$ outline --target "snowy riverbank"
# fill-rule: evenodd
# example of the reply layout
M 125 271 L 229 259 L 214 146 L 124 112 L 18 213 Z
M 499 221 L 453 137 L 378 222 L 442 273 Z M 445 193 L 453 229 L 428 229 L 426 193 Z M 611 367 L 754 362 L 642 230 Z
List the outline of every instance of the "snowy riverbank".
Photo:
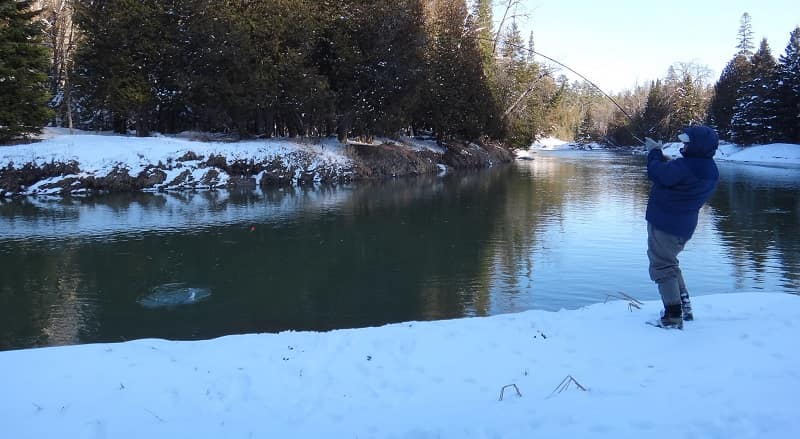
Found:
M 494 146 L 450 145 L 445 150 L 433 141 L 405 138 L 399 140 L 381 139 L 371 144 L 352 142 L 343 146 L 335 138 L 315 139 L 264 139 L 236 142 L 228 142 L 210 139 L 208 134 L 197 133 L 143 138 L 84 132 L 69 135 L 62 129 L 47 129 L 40 142 L 13 146 L 0 146 L 0 196 L 75 194 L 97 191 L 111 192 L 140 190 L 151 191 L 336 183 L 371 178 L 438 173 L 449 167 L 480 167 L 514 159 L 509 152 Z
M 688 323 L 684 331 L 662 330 L 642 323 L 657 314 L 660 304 L 651 301 L 630 312 L 626 301 L 614 301 L 577 310 L 554 312 L 534 311 L 482 318 L 408 323 L 323 333 L 299 332 L 234 336 L 194 343 L 154 340 L 0 352 L 2 435 L 10 438 L 265 437 L 400 438 L 676 438 L 792 438 L 800 435 L 796 396 L 800 388 L 800 352 L 796 348 L 800 310 L 800 297 L 785 294 L 755 293 L 696 297 L 696 321 Z M 566 377 L 562 391 L 555 390 Z
M 777 166 L 800 166 L 800 145 L 783 143 L 743 147 L 728 143 L 721 143 L 714 160 Z M 603 146 L 596 144 L 580 145 L 553 138 L 545 138 L 535 144 L 527 151 L 517 151 L 517 157 L 523 159 L 531 159 L 537 151 L 558 151 L 579 149 L 584 150 L 602 150 Z M 681 142 L 666 143 L 663 152 L 669 157 L 680 157 Z M 640 152 L 644 154 L 643 148 Z

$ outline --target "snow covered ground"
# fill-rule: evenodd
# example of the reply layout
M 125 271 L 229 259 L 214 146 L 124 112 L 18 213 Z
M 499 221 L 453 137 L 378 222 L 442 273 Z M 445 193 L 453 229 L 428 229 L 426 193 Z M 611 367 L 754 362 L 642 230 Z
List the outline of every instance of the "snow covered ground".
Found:
M 715 160 L 720 161 L 728 161 L 758 164 L 777 165 L 800 165 L 800 145 L 782 143 L 744 147 L 732 144 L 722 143 L 718 149 Z M 675 158 L 680 156 L 679 148 L 683 145 L 680 143 L 670 143 L 664 150 L 665 154 Z
M 230 336 L 208 341 L 182 342 L 149 339 L 117 343 L 0 352 L 0 436 L 15 438 L 358 438 L 800 438 L 800 413 L 796 399 L 800 388 L 800 350 L 796 349 L 800 323 L 800 297 L 786 294 L 752 293 L 696 297 L 694 320 L 683 331 L 658 329 L 642 322 L 656 316 L 661 304 L 650 302 L 630 311 L 628 302 L 619 300 L 570 311 L 534 311 L 490 317 L 431 322 L 411 322 L 364 329 Z
M 57 195 L 65 188 L 59 183 L 81 179 L 106 177 L 118 169 L 124 169 L 132 177 L 152 174 L 154 167 L 164 172 L 165 179 L 148 190 L 225 187 L 231 176 L 223 169 L 209 165 L 211 156 L 225 157 L 228 164 L 253 162 L 263 164 L 279 159 L 284 168 L 293 172 L 292 182 L 297 182 L 311 175 L 314 181 L 320 181 L 324 175 L 352 175 L 354 165 L 337 139 L 309 140 L 267 139 L 237 142 L 216 141 L 203 133 L 185 133 L 175 136 L 160 136 L 141 138 L 103 133 L 77 132 L 70 136 L 64 129 L 46 128 L 39 143 L 0 147 L 0 169 L 14 168 L 19 170 L 29 163 L 40 168 L 47 164 L 77 162 L 81 173 L 45 178 L 23 189 L 20 193 L 28 195 Z M 800 165 L 800 145 L 786 144 L 773 144 L 743 148 L 735 145 L 722 144 L 716 157 L 717 160 L 774 165 Z M 579 145 L 554 138 L 547 138 L 539 141 L 528 150 L 517 150 L 518 159 L 533 159 L 537 151 L 555 151 L 579 149 L 602 150 L 600 144 Z M 405 138 L 398 141 L 377 138 L 377 143 L 390 142 L 416 151 L 427 150 L 441 154 L 445 152 L 434 141 Z M 681 143 L 670 143 L 663 149 L 667 155 L 678 156 Z M 87 191 L 81 184 L 74 183 L 72 193 Z M 264 170 L 254 177 L 257 183 L 268 171 Z
M 42 180 L 25 189 L 24 194 L 31 195 L 58 194 L 61 189 L 52 185 L 67 178 L 105 177 L 117 169 L 126 169 L 128 174 L 135 177 L 149 167 L 157 166 L 166 168 L 166 178 L 162 184 L 155 186 L 153 190 L 171 188 L 204 188 L 208 184 L 200 184 L 212 170 L 220 175 L 213 177 L 217 187 L 224 187 L 230 176 L 223 171 L 206 166 L 203 160 L 215 156 L 224 156 L 229 164 L 238 161 L 262 163 L 280 159 L 286 168 L 295 170 L 295 179 L 304 173 L 312 174 L 324 167 L 338 173 L 347 174 L 352 164 L 345 154 L 343 146 L 335 139 L 324 139 L 318 142 L 274 139 L 233 142 L 192 140 L 203 134 L 186 133 L 182 136 L 160 136 L 143 138 L 97 133 L 77 132 L 73 135 L 67 135 L 63 129 L 47 128 L 44 133 L 41 142 L 0 148 L 0 168 L 21 168 L 28 163 L 41 167 L 51 162 L 60 163 L 77 162 L 81 172 L 75 175 L 60 176 Z M 191 174 L 187 178 L 178 178 L 188 170 Z M 255 176 L 257 182 L 261 176 Z
M 795 166 L 800 165 L 800 145 L 782 143 L 744 147 L 728 143 L 721 143 L 714 160 L 781 166 Z M 602 149 L 598 144 L 580 145 L 554 138 L 545 138 L 534 143 L 529 150 L 519 150 L 515 153 L 519 159 L 528 160 L 532 159 L 537 151 L 556 151 L 582 149 L 589 149 L 593 150 Z M 680 157 L 679 150 L 683 144 L 679 142 L 666 143 L 663 152 L 670 157 Z
M 9 168 L 20 169 L 29 164 L 41 167 L 47 164 L 77 162 L 81 172 L 74 175 L 65 175 L 44 179 L 24 189 L 22 193 L 28 195 L 58 194 L 63 189 L 57 184 L 64 180 L 106 177 L 116 169 L 124 169 L 132 178 L 155 167 L 165 171 L 167 179 L 149 189 L 154 190 L 191 188 L 201 189 L 210 187 L 208 181 L 213 181 L 214 187 L 225 187 L 231 177 L 222 169 L 208 165 L 207 160 L 213 156 L 226 157 L 227 163 L 242 162 L 268 163 L 279 159 L 283 168 L 293 170 L 295 183 L 304 175 L 314 175 L 314 181 L 320 181 L 322 174 L 351 175 L 354 164 L 346 153 L 343 145 L 333 138 L 317 140 L 301 139 L 265 139 L 235 142 L 227 142 L 217 139 L 206 133 L 184 133 L 174 136 L 158 136 L 143 138 L 110 134 L 77 131 L 72 136 L 64 129 L 46 128 L 38 143 L 0 147 L 0 169 Z M 376 143 L 389 142 L 417 151 L 425 149 L 438 153 L 445 152 L 434 141 L 405 138 L 398 141 L 377 138 Z M 257 183 L 266 170 L 254 176 Z

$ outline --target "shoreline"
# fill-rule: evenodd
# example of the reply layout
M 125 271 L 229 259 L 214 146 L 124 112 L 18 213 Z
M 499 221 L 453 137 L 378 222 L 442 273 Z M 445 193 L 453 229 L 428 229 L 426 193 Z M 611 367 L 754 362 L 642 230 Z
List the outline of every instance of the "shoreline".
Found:
M 143 138 L 99 133 L 66 135 L 58 130 L 49 130 L 39 142 L 0 147 L 0 198 L 47 195 L 66 196 L 102 193 L 135 192 L 157 192 L 186 190 L 246 189 L 324 184 L 340 184 L 358 181 L 441 173 L 451 169 L 479 169 L 515 160 L 513 153 L 499 144 L 451 143 L 443 147 L 426 138 L 379 139 L 371 143 L 352 141 L 343 146 L 334 138 L 264 139 L 233 142 L 208 140 L 208 135 L 191 133 L 175 136 L 160 136 Z
M 611 301 L 564 312 L 530 311 L 494 316 L 423 322 L 404 322 L 375 327 L 316 332 L 235 335 L 204 341 L 172 341 L 154 339 L 6 351 L 0 353 L 0 373 L 13 378 L 0 397 L 0 409 L 8 416 L 3 430 L 10 437 L 161 437 L 165 436 L 264 437 L 440 437 L 444 438 L 489 437 L 527 438 L 534 437 L 794 437 L 800 428 L 793 403 L 800 378 L 794 369 L 800 357 L 793 345 L 800 298 L 786 294 L 735 293 L 696 297 L 698 319 L 680 331 L 658 329 L 643 323 L 658 314 L 660 301 L 648 301 L 632 311 L 626 301 Z

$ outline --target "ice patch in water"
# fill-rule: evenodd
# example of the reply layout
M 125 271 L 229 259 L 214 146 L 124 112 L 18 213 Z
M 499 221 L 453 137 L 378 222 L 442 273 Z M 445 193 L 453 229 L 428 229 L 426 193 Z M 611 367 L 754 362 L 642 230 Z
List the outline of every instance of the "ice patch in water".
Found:
M 172 307 L 197 303 L 210 297 L 211 293 L 210 289 L 206 288 L 187 287 L 185 283 L 168 283 L 154 287 L 149 294 L 139 299 L 137 302 L 144 307 L 149 308 Z

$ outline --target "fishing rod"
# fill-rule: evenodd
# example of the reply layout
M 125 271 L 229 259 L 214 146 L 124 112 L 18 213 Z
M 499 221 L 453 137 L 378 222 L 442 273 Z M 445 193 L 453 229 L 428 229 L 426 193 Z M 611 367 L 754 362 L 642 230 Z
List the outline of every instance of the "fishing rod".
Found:
M 506 45 L 515 48 L 524 50 L 534 55 L 537 55 L 550 61 L 568 70 L 581 78 L 597 90 L 608 99 L 629 119 L 631 123 L 634 123 L 634 119 L 622 108 L 614 98 L 609 95 L 597 85 L 586 77 L 565 64 L 551 57 L 547 56 L 528 47 L 523 46 L 511 43 L 506 43 Z M 633 138 L 642 144 L 646 143 L 634 134 L 629 126 L 629 130 Z M 482 37 L 477 37 L 477 39 L 487 41 L 493 41 L 495 40 Z

